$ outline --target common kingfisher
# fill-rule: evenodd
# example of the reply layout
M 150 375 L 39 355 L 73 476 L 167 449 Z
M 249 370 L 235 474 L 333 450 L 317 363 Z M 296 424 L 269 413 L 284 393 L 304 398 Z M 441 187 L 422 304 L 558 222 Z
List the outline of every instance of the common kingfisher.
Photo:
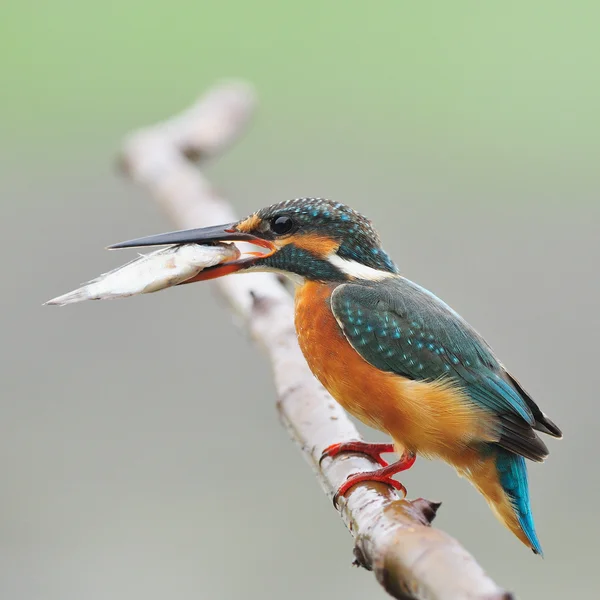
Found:
M 335 444 L 324 451 L 323 456 L 334 456 L 343 452 L 363 452 L 374 458 L 382 468 L 352 476 L 338 489 L 338 495 L 347 493 L 357 482 L 382 481 L 406 492 L 403 485 L 391 477 L 412 466 L 417 455 L 445 460 L 481 492 L 500 521 L 537 555 L 542 553 L 531 514 L 526 459 L 542 463 L 549 451 L 535 431 L 561 439 L 561 430 L 545 415 L 517 380 L 508 372 L 483 337 L 455 311 L 429 291 L 404 277 L 384 249 L 370 221 L 344 204 L 320 198 L 302 198 L 282 202 L 263 209 L 238 222 L 219 226 L 168 233 L 115 244 L 112 248 L 244 240 L 267 249 L 263 254 L 254 252 L 239 259 L 206 269 L 187 283 L 238 272 L 274 271 L 286 274 L 295 281 L 295 325 L 300 347 L 313 374 L 346 410 L 366 424 L 389 435 L 394 443 L 385 444 L 358 442 Z M 401 459 L 389 465 L 380 455 L 395 451 Z

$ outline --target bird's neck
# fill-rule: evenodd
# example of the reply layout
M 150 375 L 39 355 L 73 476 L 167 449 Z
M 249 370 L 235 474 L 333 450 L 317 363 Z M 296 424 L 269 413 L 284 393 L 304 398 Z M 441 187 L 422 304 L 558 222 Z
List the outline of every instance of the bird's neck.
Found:
M 313 281 L 331 283 L 339 283 L 358 280 L 379 281 L 397 275 L 398 269 L 388 256 L 380 249 L 377 253 L 371 252 L 368 260 L 363 257 L 354 256 L 340 247 L 337 252 L 333 252 L 323 257 L 317 256 L 306 249 L 290 243 L 277 252 L 257 262 L 256 267 L 260 269 L 274 270 L 286 274 L 294 281 Z

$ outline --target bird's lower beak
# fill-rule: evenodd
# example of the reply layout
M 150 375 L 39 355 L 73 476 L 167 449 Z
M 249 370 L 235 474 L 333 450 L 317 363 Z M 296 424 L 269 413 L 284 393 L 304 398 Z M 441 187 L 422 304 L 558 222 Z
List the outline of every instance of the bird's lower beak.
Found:
M 251 252 L 234 261 L 226 262 L 216 266 L 207 268 L 191 279 L 183 283 L 189 283 L 223 276 L 252 266 L 255 261 L 271 254 L 276 250 L 275 245 L 271 242 L 249 233 L 238 231 L 234 223 L 203 228 L 177 231 L 135 239 L 111 245 L 107 249 L 118 249 L 149 246 L 166 245 L 178 245 L 191 243 L 202 244 L 231 241 L 236 242 L 245 242 L 268 249 L 267 253 Z

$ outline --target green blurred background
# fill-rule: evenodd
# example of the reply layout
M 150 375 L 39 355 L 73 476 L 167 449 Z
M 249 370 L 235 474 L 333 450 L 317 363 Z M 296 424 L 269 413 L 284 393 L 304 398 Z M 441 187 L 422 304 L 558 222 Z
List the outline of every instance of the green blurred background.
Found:
M 183 109 L 201 92 L 223 77 L 244 77 L 257 88 L 261 108 L 247 136 L 207 172 L 242 214 L 283 199 L 313 194 L 344 201 L 370 216 L 405 274 L 441 295 L 483 333 L 507 365 L 566 434 L 563 442 L 550 441 L 551 459 L 530 469 L 534 515 L 547 558 L 537 559 L 497 523 L 482 498 L 447 466 L 422 461 L 403 478 L 411 495 L 444 500 L 437 523 L 458 538 L 499 582 L 525 598 L 562 598 L 569 594 L 600 595 L 596 563 L 599 521 L 594 504 L 600 478 L 594 455 L 600 416 L 596 380 L 600 319 L 598 315 L 600 100 L 598 2 L 341 2 L 224 2 L 133 0 L 90 2 L 5 0 L 0 7 L 0 214 L 6 259 L 1 299 L 0 428 L 0 597 L 15 600 L 258 598 L 385 598 L 369 573 L 351 568 L 351 539 L 298 452 L 277 421 L 269 369 L 206 284 L 110 303 L 88 303 L 59 310 L 39 304 L 125 261 L 130 255 L 103 252 L 107 244 L 172 228 L 145 193 L 119 178 L 113 164 L 125 133 Z

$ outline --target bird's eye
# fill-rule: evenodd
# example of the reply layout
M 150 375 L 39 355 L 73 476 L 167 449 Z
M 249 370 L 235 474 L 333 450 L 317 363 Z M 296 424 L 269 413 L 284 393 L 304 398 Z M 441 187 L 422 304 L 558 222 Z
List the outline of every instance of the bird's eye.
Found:
M 287 216 L 278 216 L 271 219 L 270 223 L 270 227 L 271 231 L 277 235 L 284 235 L 291 232 L 294 227 L 294 222 L 291 217 Z

